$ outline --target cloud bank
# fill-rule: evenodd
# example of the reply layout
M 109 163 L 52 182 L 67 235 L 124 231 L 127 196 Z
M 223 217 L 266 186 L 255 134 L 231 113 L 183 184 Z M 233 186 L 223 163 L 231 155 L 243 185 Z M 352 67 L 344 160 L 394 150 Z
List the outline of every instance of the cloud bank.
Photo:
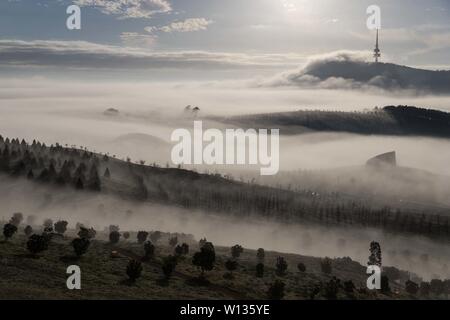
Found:
M 362 52 L 340 51 L 333 53 L 312 58 L 304 67 L 282 73 L 272 78 L 261 81 L 259 85 L 272 87 L 293 86 L 312 88 L 331 89 L 378 89 L 390 91 L 406 90 L 421 93 L 431 93 L 450 94 L 450 71 L 435 71 L 419 69 L 388 63 L 373 63 L 367 61 L 367 57 L 370 57 L 370 52 Z
M 160 13 L 167 13 L 172 11 L 171 4 L 165 0 L 77 0 L 73 3 L 82 7 L 95 7 L 105 14 L 111 15 L 115 15 L 121 18 L 149 18 L 155 14 Z

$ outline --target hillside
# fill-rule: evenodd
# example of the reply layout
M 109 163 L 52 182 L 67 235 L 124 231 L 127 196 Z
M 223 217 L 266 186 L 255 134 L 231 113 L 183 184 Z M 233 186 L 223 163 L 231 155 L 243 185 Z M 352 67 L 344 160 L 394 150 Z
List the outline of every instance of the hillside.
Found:
M 202 174 L 186 170 L 153 166 L 146 166 L 116 159 L 107 155 L 100 155 L 88 151 L 62 147 L 58 145 L 48 147 L 35 140 L 31 145 L 17 139 L 11 140 L 0 138 L 1 155 L 0 160 L 0 172 L 15 179 L 27 179 L 34 184 L 55 187 L 54 192 L 64 189 L 108 195 L 140 202 L 160 203 L 193 210 L 199 209 L 232 217 L 247 218 L 252 216 L 269 220 L 326 225 L 347 225 L 380 228 L 387 231 L 412 233 L 440 239 L 448 239 L 450 235 L 450 217 L 428 209 L 426 215 L 420 212 L 391 208 L 382 203 L 374 204 L 338 196 L 334 193 L 317 194 L 307 189 L 289 190 L 236 181 L 231 178 L 218 175 Z
M 117 244 L 108 243 L 106 233 L 98 233 L 96 239 L 92 240 L 88 252 L 79 258 L 74 255 L 71 242 L 75 236 L 75 230 L 71 229 L 67 231 L 65 236 L 54 234 L 47 250 L 33 256 L 26 249 L 27 239 L 23 233 L 23 229 L 19 228 L 19 233 L 9 240 L 0 242 L 0 260 L 2 264 L 0 282 L 0 299 L 268 299 L 267 290 L 276 279 L 285 282 L 284 299 L 417 299 L 419 295 L 411 295 L 405 292 L 405 283 L 410 277 L 409 273 L 388 267 L 383 270 L 390 279 L 390 292 L 370 291 L 364 288 L 367 277 L 365 267 L 349 258 L 340 258 L 331 260 L 331 273 L 326 273 L 320 268 L 323 259 L 284 253 L 266 252 L 264 259 L 257 259 L 255 250 L 245 249 L 238 259 L 238 266 L 230 279 L 224 263 L 231 258 L 230 248 L 215 246 L 216 258 L 213 269 L 205 274 L 206 281 L 199 278 L 200 271 L 192 264 L 193 254 L 199 250 L 199 244 L 191 238 L 183 238 L 178 235 L 179 242 L 186 241 L 189 246 L 189 254 L 178 257 L 178 262 L 170 279 L 165 279 L 162 269 L 164 257 L 173 254 L 173 247 L 169 246 L 168 241 L 174 234 L 164 234 L 155 244 L 156 250 L 153 258 L 142 262 L 143 269 L 141 277 L 134 283 L 127 280 L 126 269 L 130 259 L 141 260 L 144 253 L 143 245 L 136 242 L 136 233 L 132 232 L 128 240 L 123 239 Z M 67 290 L 66 285 L 67 276 L 66 271 L 67 265 L 78 264 L 82 271 L 82 290 Z M 276 271 L 276 260 L 280 255 L 287 262 L 288 268 L 284 275 L 278 275 Z M 255 265 L 261 262 L 265 265 L 263 277 L 255 277 Z M 296 266 L 301 262 L 307 270 L 301 272 Z M 38 226 L 32 226 L 36 231 L 43 228 Z M 355 287 L 349 290 L 350 281 Z M 438 297 L 431 293 L 430 297 Z
M 381 109 L 364 112 L 318 111 L 301 110 L 293 112 L 274 113 L 237 116 L 226 118 L 221 118 L 216 120 L 245 128 L 279 128 L 281 134 L 298 134 L 312 132 L 344 132 L 368 135 L 385 135 L 408 136 L 419 135 L 424 136 L 450 138 L 450 113 L 430 109 L 426 109 L 409 106 L 387 106 Z

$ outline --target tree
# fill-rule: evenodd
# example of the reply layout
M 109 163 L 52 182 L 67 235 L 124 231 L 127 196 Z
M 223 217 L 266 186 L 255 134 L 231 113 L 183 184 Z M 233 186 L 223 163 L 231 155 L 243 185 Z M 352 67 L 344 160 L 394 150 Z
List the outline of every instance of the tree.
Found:
M 433 294 L 437 296 L 439 296 L 443 294 L 445 292 L 445 288 L 444 283 L 442 280 L 438 279 L 432 279 L 430 283 L 430 289 Z
M 340 285 L 340 280 L 335 277 L 334 277 L 328 281 L 325 285 L 324 288 L 325 294 L 325 298 L 329 300 L 336 300 L 337 298 L 338 293 Z
M 86 238 L 76 238 L 71 243 L 77 256 L 77 257 L 81 257 L 82 255 L 86 253 L 90 245 L 90 240 L 89 240 Z
M 356 288 L 352 280 L 347 280 L 349 281 L 344 281 L 343 286 L 346 293 L 351 294 L 353 293 Z
M 277 257 L 276 267 L 276 271 L 279 276 L 283 276 L 285 275 L 288 268 L 288 265 L 286 261 L 283 257 Z
M 117 231 L 112 231 L 111 233 L 110 231 L 109 239 L 111 244 L 117 244 L 120 240 L 121 234 Z
M 177 245 L 174 250 L 176 255 L 178 256 L 187 255 L 189 252 L 189 245 L 185 243 L 181 244 L 183 245 Z
M 128 232 L 124 232 L 123 235 L 124 239 L 128 240 L 130 237 L 130 233 Z
M 428 297 L 430 293 L 431 289 L 430 283 L 428 282 L 421 282 L 419 290 L 420 295 L 423 297 Z
M 8 223 L 4 225 L 3 232 L 4 236 L 6 241 L 12 237 L 17 231 L 18 230 L 17 226 L 14 225 L 10 223 Z
M 257 251 L 257 260 L 261 262 L 264 260 L 265 256 L 265 252 L 263 248 L 259 248 Z
M 383 275 L 381 277 L 381 292 L 387 294 L 391 292 L 389 281 L 389 278 L 387 276 Z
M 271 284 L 268 290 L 267 295 L 269 300 L 281 300 L 284 296 L 285 283 L 280 280 L 276 280 L 275 282 Z
M 92 228 L 89 229 L 84 227 L 80 225 L 79 227 L 80 229 L 78 233 L 78 235 L 80 238 L 89 239 L 87 240 L 94 239 L 96 235 L 96 231 Z
M 68 223 L 67 221 L 59 221 L 54 224 L 54 228 L 57 233 L 61 234 L 61 235 L 65 233 L 67 229 Z
M 374 241 L 372 241 L 370 245 L 370 254 L 369 258 L 368 265 L 373 265 L 381 267 L 382 263 L 381 251 L 381 247 L 379 243 Z
M 175 247 L 177 245 L 178 241 L 178 240 L 177 236 L 173 236 L 175 237 L 171 237 L 169 240 L 169 244 L 171 247 Z
M 115 231 L 119 232 L 120 231 L 120 227 L 116 225 L 110 225 L 109 227 L 109 231 L 111 232 Z
M 126 269 L 126 273 L 128 276 L 131 282 L 134 282 L 140 277 L 143 270 L 142 265 L 142 263 L 136 260 L 133 259 L 129 261 L 129 262 Z
M 27 225 L 24 230 L 25 235 L 28 237 L 33 233 L 33 230 L 31 226 L 29 225 Z
M 200 252 L 196 252 L 193 257 L 192 262 L 194 265 L 198 267 L 201 271 L 201 276 L 203 279 L 204 275 L 205 270 L 206 271 L 210 271 L 213 269 L 215 260 L 215 250 L 213 245 L 211 242 L 207 242 L 200 248 Z
M 418 293 L 419 289 L 419 285 L 416 283 L 410 280 L 407 280 L 405 284 L 405 289 L 408 293 L 412 295 L 416 295 Z
M 144 260 L 148 260 L 152 258 L 153 258 L 155 249 L 154 245 L 149 241 L 146 241 L 144 244 Z
M 225 262 L 225 266 L 226 268 L 229 272 L 229 278 L 232 278 L 233 276 L 233 271 L 237 270 L 238 264 L 236 260 L 229 259 Z
M 262 263 L 258 263 L 256 266 L 256 277 L 261 278 L 264 276 L 264 264 Z
M 137 239 L 139 244 L 142 244 L 147 240 L 149 233 L 145 231 L 139 231 L 137 234 Z
M 176 267 L 177 263 L 177 261 L 176 257 L 169 255 L 163 259 L 162 268 L 162 270 L 167 281 L 171 276 Z
M 12 224 L 17 227 L 19 226 L 23 219 L 23 214 L 21 213 L 14 213 L 12 217 L 11 218 L 9 223 Z
M 306 272 L 306 266 L 302 263 L 298 263 L 297 267 L 300 272 L 302 273 Z
M 154 243 L 156 244 L 161 237 L 161 232 L 159 231 L 155 231 L 150 234 L 150 240 Z
M 231 247 L 231 254 L 234 259 L 235 259 L 239 258 L 242 253 L 243 253 L 243 249 L 242 246 L 238 245 L 234 245 L 236 246 Z
M 49 239 L 47 236 L 34 234 L 28 239 L 27 244 L 27 249 L 34 255 L 35 255 L 48 249 Z
M 327 257 L 321 260 L 321 271 L 326 274 L 331 274 L 332 272 L 332 260 L 329 258 Z
M 53 223 L 52 219 L 45 219 L 43 223 L 44 228 L 47 229 L 52 229 L 53 232 Z
M 207 239 L 205 238 L 203 238 L 199 240 L 199 248 L 203 247 L 204 244 L 207 243 Z

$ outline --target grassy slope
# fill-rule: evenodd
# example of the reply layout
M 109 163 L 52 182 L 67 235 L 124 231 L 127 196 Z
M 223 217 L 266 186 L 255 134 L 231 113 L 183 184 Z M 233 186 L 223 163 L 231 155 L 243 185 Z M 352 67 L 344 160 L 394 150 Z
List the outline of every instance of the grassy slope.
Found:
M 277 256 L 284 256 L 289 265 L 288 274 L 282 278 L 286 285 L 286 299 L 307 299 L 309 290 L 320 281 L 325 282 L 332 277 L 320 272 L 320 259 L 290 254 L 281 254 L 274 252 L 266 252 L 265 262 L 266 268 L 265 277 L 261 279 L 254 277 L 254 269 L 256 262 L 255 251 L 245 249 L 239 260 L 240 267 L 235 272 L 233 281 L 222 278 L 225 273 L 224 262 L 228 259 L 230 248 L 216 247 L 216 266 L 207 276 L 211 284 L 207 286 L 197 286 L 193 280 L 199 272 L 191 263 L 192 254 L 198 249 L 197 243 L 190 243 L 190 254 L 179 262 L 175 274 L 167 285 L 163 280 L 160 265 L 161 258 L 172 253 L 172 249 L 165 245 L 167 239 L 161 239 L 157 247 L 155 259 L 145 264 L 142 276 L 134 285 L 127 284 L 125 271 L 129 258 L 135 255 L 142 255 L 143 251 L 142 246 L 136 243 L 133 236 L 127 241 L 122 240 L 117 247 L 113 247 L 104 239 L 94 240 L 87 254 L 78 261 L 71 258 L 73 251 L 70 245 L 71 237 L 53 240 L 48 251 L 42 253 L 38 259 L 29 256 L 25 246 L 26 238 L 19 232 L 10 242 L 0 242 L 0 299 L 264 299 L 269 285 L 277 278 L 274 267 Z M 353 280 L 357 288 L 365 286 L 366 277 L 365 268 L 358 263 L 345 259 L 333 260 L 333 275 L 342 280 Z M 66 267 L 72 264 L 80 265 L 82 276 L 82 290 L 67 290 L 66 285 Z M 355 297 L 359 299 L 398 299 L 407 298 L 401 286 L 391 282 L 392 291 L 401 291 L 387 296 L 372 292 L 356 292 Z M 298 272 L 296 267 L 299 262 L 306 264 L 307 272 L 302 274 Z M 111 251 L 119 248 L 120 256 L 111 259 Z M 350 298 L 341 289 L 338 295 L 340 299 Z

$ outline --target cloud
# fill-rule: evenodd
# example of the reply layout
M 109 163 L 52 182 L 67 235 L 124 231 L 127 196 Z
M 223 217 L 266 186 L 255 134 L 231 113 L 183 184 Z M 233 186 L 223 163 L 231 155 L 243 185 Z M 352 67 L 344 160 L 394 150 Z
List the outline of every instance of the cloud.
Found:
M 77 0 L 73 3 L 83 7 L 93 7 L 98 8 L 102 12 L 109 15 L 116 15 L 122 18 L 149 18 L 155 14 L 160 13 L 167 13 L 172 11 L 171 4 L 166 0 Z
M 120 37 L 122 41 L 126 46 L 131 47 L 140 47 L 149 48 L 153 46 L 155 44 L 157 37 L 153 35 L 141 34 L 134 32 L 124 32 L 120 34 Z
M 109 69 L 148 69 L 159 68 L 192 69 L 197 68 L 203 70 L 215 69 L 270 68 L 291 68 L 303 61 L 304 57 L 296 54 L 252 54 L 197 51 L 155 52 L 139 48 L 111 46 L 82 41 L 54 41 L 38 40 L 32 41 L 10 40 L 0 40 L 0 66 L 19 66 L 60 67 L 90 69 L 104 68 Z M 145 35 L 127 32 L 121 34 L 122 40 L 133 46 L 145 44 L 150 45 L 154 39 L 152 35 Z
M 383 63 L 376 64 L 366 61 L 372 54 L 369 52 L 362 52 L 340 51 L 330 54 L 313 57 L 304 67 L 281 73 L 276 76 L 260 82 L 257 85 L 265 87 L 275 87 L 290 86 L 307 88 L 330 89 L 352 89 L 398 91 L 407 91 L 411 93 L 431 93 L 450 94 L 450 71 L 435 71 L 412 68 L 395 64 Z
M 206 30 L 209 25 L 213 23 L 213 21 L 202 18 L 190 18 L 183 21 L 175 21 L 168 25 L 160 27 L 146 27 L 145 30 L 150 33 L 152 33 L 156 31 L 160 31 L 168 33 L 177 32 L 192 32 L 197 31 Z

